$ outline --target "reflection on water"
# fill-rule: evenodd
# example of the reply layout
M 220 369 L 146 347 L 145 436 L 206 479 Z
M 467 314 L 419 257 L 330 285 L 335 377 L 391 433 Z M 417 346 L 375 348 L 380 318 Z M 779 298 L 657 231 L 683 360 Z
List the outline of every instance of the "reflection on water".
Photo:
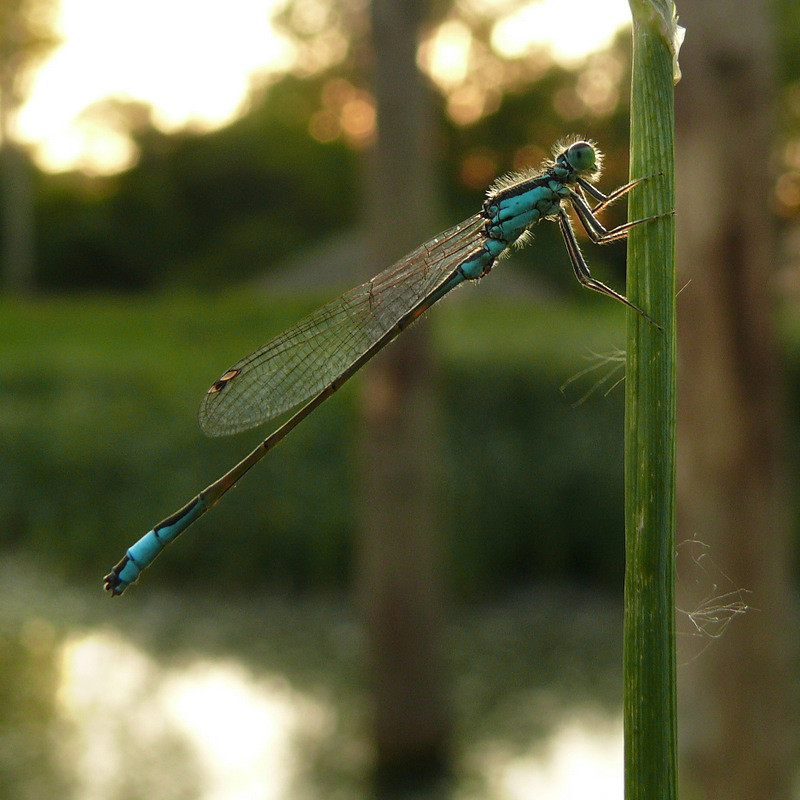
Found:
M 165 712 L 163 701 L 163 682 L 167 676 L 151 658 L 118 636 L 98 632 L 67 637 L 60 651 L 60 685 L 56 696 L 55 719 L 62 723 L 58 746 L 64 770 L 70 773 L 74 797 L 89 800 L 107 797 L 109 786 L 120 786 L 124 796 L 173 798 L 199 796 L 200 781 L 196 777 L 201 765 L 178 728 Z
M 6 603 L 6 586 L 0 586 L 0 798 L 33 798 L 199 800 L 352 800 L 363 797 L 370 752 L 366 739 L 367 699 L 363 684 L 360 636 L 346 604 L 280 600 L 249 608 L 211 604 L 205 608 L 178 598 L 114 605 L 94 595 L 88 612 L 64 589 L 65 604 L 48 610 L 40 597 L 25 603 L 19 593 Z M 538 592 L 506 603 L 464 613 L 451 626 L 449 654 L 457 730 L 454 800 L 552 800 L 571 797 L 616 798 L 622 796 L 622 737 L 619 713 L 619 611 L 615 605 L 557 592 Z
M 107 787 L 131 770 L 141 775 L 161 761 L 165 774 L 158 777 L 183 792 L 187 778 L 198 788 L 198 795 L 209 800 L 281 800 L 290 796 L 291 780 L 297 772 L 297 755 L 292 745 L 298 734 L 321 736 L 330 728 L 328 722 L 333 710 L 292 689 L 281 676 L 256 678 L 234 660 L 220 661 L 198 659 L 181 668 L 162 668 L 155 660 L 118 635 L 110 632 L 93 632 L 70 639 L 62 647 L 59 713 L 71 722 L 72 740 L 68 744 L 80 758 L 75 764 L 81 798 L 107 797 Z M 131 764 L 131 749 L 143 756 L 141 765 Z M 170 764 L 164 753 L 181 759 Z
M 603 714 L 591 709 L 585 709 L 579 714 L 575 714 L 558 722 L 549 739 L 532 753 L 512 756 L 502 745 L 489 748 L 476 759 L 476 766 L 483 776 L 487 792 L 481 796 L 509 800 L 564 800 L 568 798 L 590 798 L 594 800 L 619 800 L 624 795 L 622 717 Z
M 80 798 L 105 798 L 107 787 L 135 765 L 130 763 L 131 742 L 142 753 L 172 752 L 192 764 L 191 777 L 199 796 L 211 800 L 289 800 L 302 770 L 294 743 L 300 737 L 323 738 L 331 733 L 335 709 L 294 690 L 280 677 L 256 679 L 239 663 L 198 660 L 181 669 L 165 669 L 118 635 L 98 631 L 70 640 L 62 647 L 59 713 L 72 723 L 72 741 L 60 743 L 80 756 L 74 763 Z M 501 743 L 479 746 L 465 756 L 484 780 L 487 796 L 514 800 L 535 797 L 539 800 L 589 796 L 596 800 L 622 797 L 622 719 L 585 709 L 559 721 L 550 737 L 531 753 L 513 754 Z M 160 777 L 179 792 L 186 790 L 186 769 Z M 468 800 L 477 796 L 466 791 L 455 796 Z M 140 773 L 148 768 L 144 764 L 135 770 Z

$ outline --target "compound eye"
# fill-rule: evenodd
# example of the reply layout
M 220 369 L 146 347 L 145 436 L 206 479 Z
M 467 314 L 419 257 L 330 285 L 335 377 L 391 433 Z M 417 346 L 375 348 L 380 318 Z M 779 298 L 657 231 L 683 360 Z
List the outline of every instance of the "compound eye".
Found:
M 594 147 L 586 141 L 580 141 L 570 146 L 567 151 L 566 158 L 569 164 L 578 172 L 583 172 L 591 170 L 596 166 L 596 155 Z

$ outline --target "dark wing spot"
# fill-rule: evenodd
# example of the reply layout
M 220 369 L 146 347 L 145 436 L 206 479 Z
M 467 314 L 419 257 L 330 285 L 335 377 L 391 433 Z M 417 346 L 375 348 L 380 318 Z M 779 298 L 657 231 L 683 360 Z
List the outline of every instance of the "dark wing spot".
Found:
M 241 370 L 237 369 L 233 369 L 226 372 L 208 389 L 207 394 L 209 395 L 219 393 L 226 387 L 228 383 L 240 374 Z

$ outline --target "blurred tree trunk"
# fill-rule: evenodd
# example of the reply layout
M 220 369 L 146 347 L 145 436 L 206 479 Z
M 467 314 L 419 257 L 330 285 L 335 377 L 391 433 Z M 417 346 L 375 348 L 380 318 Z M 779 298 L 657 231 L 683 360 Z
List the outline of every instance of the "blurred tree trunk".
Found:
M 706 0 L 679 8 L 688 35 L 680 58 L 684 78 L 677 88 L 678 169 L 677 176 L 678 250 L 682 284 L 689 282 L 679 299 L 679 397 L 678 500 L 680 537 L 703 541 L 718 576 L 729 576 L 736 586 L 752 592 L 747 601 L 756 609 L 739 618 L 695 657 L 681 658 L 681 749 L 688 794 L 728 800 L 790 800 L 797 749 L 797 722 L 792 685 L 797 631 L 790 588 L 791 536 L 782 441 L 785 427 L 782 378 L 775 332 L 776 229 L 770 209 L 770 155 L 775 139 L 774 36 L 769 24 L 773 4 L 757 0 Z M 689 564 L 694 574 L 681 576 L 688 591 L 688 579 L 702 578 L 700 564 Z M 708 595 L 732 588 L 708 585 Z
M 33 189 L 29 172 L 30 166 L 25 152 L 7 136 L 5 130 L 0 130 L 2 141 L 0 149 L 0 261 L 3 267 L 4 287 L 6 291 L 16 294 L 28 293 L 33 290 L 35 281 Z
M 376 749 L 376 790 L 380 798 L 428 791 L 446 772 L 449 718 L 444 697 L 441 659 L 442 594 L 437 565 L 438 540 L 435 520 L 436 430 L 427 328 L 424 322 L 407 331 L 366 370 L 363 412 L 361 490 L 362 506 L 358 561 L 359 593 L 369 640 Z M 431 95 L 416 65 L 416 48 L 428 4 L 419 0 L 372 0 L 371 15 L 374 90 L 378 114 L 378 135 L 370 171 L 368 216 L 373 272 L 387 266 L 436 231 L 438 221 L 432 152 L 434 115 Z
M 16 75 L 13 68 L 0 69 L 0 264 L 2 264 L 4 289 L 12 293 L 19 294 L 31 291 L 33 287 L 34 264 L 33 245 L 33 211 L 32 188 L 25 154 L 10 135 L 11 121 L 17 102 L 14 89 Z
M 30 79 L 32 72 L 60 41 L 55 34 L 57 24 L 58 0 L 0 0 L 0 237 L 0 261 L 3 271 L 3 282 L 7 290 L 18 293 L 32 290 L 34 282 L 34 225 L 32 188 L 27 157 L 11 135 L 13 116 L 22 104 L 30 87 Z

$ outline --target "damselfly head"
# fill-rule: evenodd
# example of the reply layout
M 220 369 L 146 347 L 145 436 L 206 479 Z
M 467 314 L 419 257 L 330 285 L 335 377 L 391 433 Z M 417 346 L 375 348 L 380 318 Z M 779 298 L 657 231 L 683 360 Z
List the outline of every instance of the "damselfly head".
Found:
M 601 176 L 603 157 L 595 142 L 574 136 L 560 141 L 554 148 L 554 163 L 569 168 L 582 178 L 592 182 L 596 181 Z

